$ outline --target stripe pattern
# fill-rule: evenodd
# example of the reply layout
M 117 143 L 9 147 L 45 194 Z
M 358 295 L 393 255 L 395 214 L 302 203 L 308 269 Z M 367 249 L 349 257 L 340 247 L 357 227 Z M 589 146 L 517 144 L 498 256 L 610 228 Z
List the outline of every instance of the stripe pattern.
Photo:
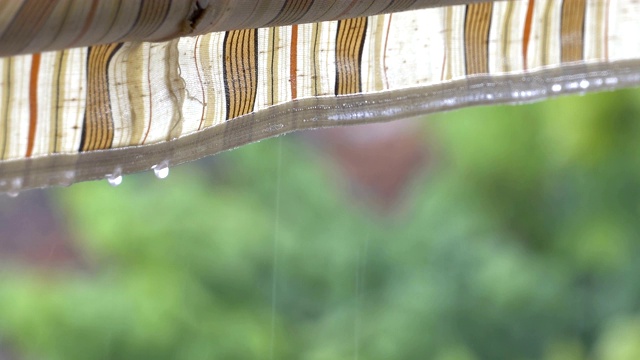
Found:
M 639 32 L 640 4 L 623 0 L 531 0 L 527 1 L 484 3 L 279 27 L 237 30 L 182 38 L 158 43 L 128 42 L 0 58 L 0 160 L 13 160 L 59 153 L 73 153 L 159 143 L 229 122 L 251 128 L 243 116 L 276 105 L 300 99 L 397 90 L 436 85 L 477 75 L 516 74 L 577 62 L 609 62 L 640 57 L 640 39 L 626 35 Z M 280 8 L 293 19 L 310 10 L 313 2 L 300 0 Z M 145 31 L 153 32 L 156 25 L 150 22 Z M 169 14 L 171 6 L 162 7 L 161 14 Z M 88 12 L 95 2 L 87 2 Z
M 488 67 L 489 51 L 488 47 L 489 41 L 489 32 L 491 24 L 493 2 L 484 2 L 486 3 L 472 4 L 468 5 L 465 14 L 465 27 L 464 31 L 465 47 L 465 62 L 467 75 L 481 74 L 485 74 L 489 72 Z
M 336 71 L 335 95 L 343 95 L 361 92 L 362 54 L 366 34 L 367 22 L 367 18 L 356 18 L 339 21 L 337 25 L 335 60 Z
M 224 82 L 226 98 L 226 119 L 229 120 L 244 115 L 253 111 L 256 99 L 258 74 L 257 71 L 257 44 L 257 30 L 253 29 L 244 30 L 230 31 L 225 34 L 223 55 L 224 61 Z

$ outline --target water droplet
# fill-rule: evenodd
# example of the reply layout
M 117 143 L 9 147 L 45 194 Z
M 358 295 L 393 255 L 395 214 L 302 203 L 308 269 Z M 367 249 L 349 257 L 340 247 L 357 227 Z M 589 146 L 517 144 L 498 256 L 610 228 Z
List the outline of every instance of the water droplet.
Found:
M 554 84 L 551 89 L 552 89 L 553 92 L 558 92 L 562 90 L 562 86 L 559 84 Z
M 11 187 L 9 191 L 7 191 L 7 195 L 10 197 L 14 198 L 18 196 L 22 187 L 23 182 L 22 178 L 14 178 L 11 182 Z
M 64 172 L 64 176 L 63 179 L 60 180 L 59 185 L 64 186 L 66 187 L 71 185 L 72 184 L 75 177 L 75 172 L 71 170 Z
M 169 169 L 168 162 L 164 161 L 159 164 L 152 166 L 155 176 L 159 179 L 163 179 L 167 177 L 169 173 Z
M 580 88 L 585 89 L 587 89 L 588 88 L 590 84 L 588 80 L 584 79 L 582 80 L 581 80 L 579 84 Z
M 107 173 L 106 178 L 108 182 L 111 186 L 115 187 L 121 184 L 123 179 L 121 174 L 121 170 L 120 168 L 116 168 L 114 172 L 112 174 L 108 174 Z

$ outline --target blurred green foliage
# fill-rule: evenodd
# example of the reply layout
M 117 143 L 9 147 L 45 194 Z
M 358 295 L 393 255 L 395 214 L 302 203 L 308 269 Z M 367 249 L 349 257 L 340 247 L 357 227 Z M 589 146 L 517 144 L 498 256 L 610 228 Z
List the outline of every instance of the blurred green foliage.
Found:
M 184 166 L 173 170 L 167 181 L 157 181 L 148 174 L 130 176 L 115 190 L 102 182 L 80 184 L 51 193 L 78 240 L 77 246 L 90 261 L 86 272 L 63 271 L 45 275 L 25 271 L 3 272 L 0 282 L 0 330 L 8 341 L 32 359 L 80 359 L 424 359 L 457 360 L 478 359 L 619 360 L 640 358 L 640 194 L 640 92 L 629 90 L 579 97 L 569 97 L 531 105 L 475 108 L 434 116 L 423 123 L 434 161 L 412 185 L 399 212 L 389 217 L 370 212 L 364 202 L 355 202 L 322 154 L 293 137 L 269 140 L 205 160 L 213 166 Z

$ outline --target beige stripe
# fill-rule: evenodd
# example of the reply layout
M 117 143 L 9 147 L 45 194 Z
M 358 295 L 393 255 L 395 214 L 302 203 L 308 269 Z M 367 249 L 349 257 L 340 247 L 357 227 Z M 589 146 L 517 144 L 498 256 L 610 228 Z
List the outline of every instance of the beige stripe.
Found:
M 522 53 L 524 25 L 526 17 L 527 1 L 506 1 L 504 2 L 497 2 L 493 4 L 492 24 L 490 33 L 489 56 L 489 71 L 492 73 L 504 73 L 516 70 L 522 70 L 524 66 Z
M 123 75 L 131 85 L 125 88 L 125 94 L 121 95 L 122 103 L 128 103 L 120 108 L 120 114 L 123 118 L 128 116 L 127 120 L 122 120 L 123 125 L 128 123 L 130 127 L 128 136 L 130 144 L 141 144 L 145 128 L 146 119 L 148 116 L 148 112 L 145 99 L 148 95 L 145 78 L 146 71 L 144 59 L 144 47 L 139 43 L 130 43 L 121 51 L 125 54 L 126 67 Z M 128 140 L 123 138 L 123 142 Z
M 140 84 L 133 83 L 134 79 L 129 79 L 127 70 L 134 67 L 136 60 L 129 56 L 131 47 L 136 44 L 125 43 L 120 50 L 113 57 L 109 64 L 108 71 L 110 80 L 109 83 L 109 97 L 111 105 L 111 116 L 113 121 L 114 135 L 112 143 L 112 147 L 119 147 L 131 145 L 131 138 L 134 128 L 132 120 L 133 119 L 130 101 L 124 100 L 129 98 L 130 88 Z M 133 85 L 126 87 L 118 84 L 129 84 Z
M 9 125 L 10 125 L 11 114 L 10 109 L 11 100 L 13 89 L 12 69 L 14 60 L 13 58 L 7 58 L 2 61 L 2 71 L 0 93 L 0 159 L 7 159 L 8 149 L 13 134 Z
M 167 43 L 165 59 L 166 63 L 164 77 L 166 89 L 168 90 L 170 102 L 167 103 L 171 105 L 169 112 L 170 119 L 170 127 L 165 140 L 170 140 L 178 138 L 182 132 L 183 123 L 182 108 L 185 96 L 185 83 L 180 74 L 178 40 L 172 40 Z
M 76 84 L 87 84 L 87 48 L 77 48 L 65 51 L 65 60 L 62 66 L 63 71 L 61 74 L 62 82 L 60 88 L 60 117 L 58 118 L 57 147 L 58 152 L 63 153 L 77 152 L 79 148 L 81 140 L 87 92 L 85 87 L 80 87 Z
M 444 12 L 444 27 L 445 47 L 446 51 L 445 58 L 445 66 L 443 70 L 444 76 L 442 80 L 448 80 L 463 77 L 465 76 L 464 32 L 464 21 L 466 9 L 465 6 L 455 6 L 446 8 Z
M 528 61 L 527 68 L 532 69 L 543 66 L 545 66 L 560 62 L 560 22 L 562 2 L 555 0 L 536 0 L 534 8 L 528 55 Z
M 48 150 L 49 153 L 58 153 L 61 147 L 60 130 L 63 103 L 60 101 L 63 97 L 64 85 L 65 75 L 67 67 L 68 57 L 66 51 L 61 51 L 56 53 L 55 57 L 55 61 L 53 65 L 53 72 L 52 81 L 50 84 L 51 97 L 50 110 L 50 118 L 51 138 Z
M 200 43 L 200 57 L 202 66 L 205 85 L 215 84 L 213 73 L 213 68 L 215 64 L 211 59 L 211 54 L 213 50 L 213 40 L 219 39 L 218 34 L 209 34 L 202 37 Z M 215 119 L 220 119 L 216 112 L 217 108 L 221 108 L 224 100 L 220 98 L 220 94 L 216 93 L 213 86 L 205 86 L 206 90 L 206 98 L 205 102 L 206 110 L 204 128 L 214 125 Z M 223 72 L 218 69 L 217 73 L 221 74 Z M 208 66 L 207 64 L 212 64 Z
M 11 65 L 11 93 L 8 103 L 8 131 L 11 136 L 5 144 L 6 148 L 4 159 L 15 159 L 24 157 L 27 150 L 29 123 L 29 113 L 28 109 L 29 103 L 29 76 L 24 76 L 29 73 L 31 66 L 31 56 L 23 56 L 15 58 Z
M 607 4 L 607 0 L 588 0 L 586 5 L 585 24 L 585 29 L 589 29 L 583 34 L 585 35 L 584 48 L 584 60 L 604 60 L 606 57 L 604 49 L 605 47 L 605 35 L 606 31 L 605 26 L 605 17 Z
M 365 38 L 364 53 L 370 55 L 362 57 L 362 67 L 365 75 L 363 83 L 363 91 L 381 91 L 384 87 L 384 70 L 382 64 L 382 58 L 384 54 L 384 41 L 387 30 L 387 19 L 390 15 L 378 15 L 370 18 L 367 31 L 367 35 Z

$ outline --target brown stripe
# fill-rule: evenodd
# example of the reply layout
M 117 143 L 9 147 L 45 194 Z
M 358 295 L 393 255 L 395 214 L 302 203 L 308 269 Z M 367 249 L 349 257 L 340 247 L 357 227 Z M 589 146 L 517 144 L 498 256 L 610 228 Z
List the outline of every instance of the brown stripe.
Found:
M 488 63 L 488 58 L 489 34 L 491 22 L 492 10 L 493 2 L 487 2 L 483 3 L 474 3 L 467 6 L 465 17 L 465 31 L 464 35 L 466 75 L 485 74 L 489 72 Z
M 535 0 L 529 0 L 526 16 L 524 28 L 523 33 L 523 47 L 522 49 L 524 70 L 527 70 L 528 64 L 528 54 L 530 38 L 531 34 L 532 22 L 535 3 Z
M 297 57 L 298 35 L 298 25 L 292 25 L 291 33 L 290 56 L 290 75 L 291 95 L 292 99 L 296 100 L 297 96 Z
M 245 29 L 230 31 L 225 34 L 223 52 L 224 64 L 223 62 L 227 113 L 226 118 L 228 120 L 252 112 L 254 107 L 256 97 L 258 76 L 257 67 L 257 49 L 258 45 L 257 40 L 257 29 Z
M 564 0 L 562 5 L 561 28 L 561 62 L 572 62 L 584 60 L 583 48 L 584 40 L 584 26 L 586 7 L 586 0 Z
M 109 63 L 114 54 L 119 50 L 123 43 L 103 45 L 90 47 L 88 51 L 87 86 L 87 101 L 86 106 L 82 140 L 80 150 L 86 151 L 109 148 L 112 143 L 114 134 L 113 121 L 111 117 L 111 107 L 109 95 L 109 84 L 108 73 Z
M 367 17 L 359 17 L 361 18 L 347 19 L 339 21 L 336 38 L 336 50 L 335 54 L 336 70 L 336 74 L 335 95 L 351 94 L 361 92 L 361 69 L 362 51 L 365 40 L 367 24 Z
M 285 2 L 285 3 L 275 17 L 264 26 L 267 27 L 276 25 L 289 24 L 293 24 L 305 16 L 313 4 L 315 0 L 290 0 Z
M 31 157 L 33 151 L 38 117 L 37 93 L 38 87 L 38 77 L 41 57 L 40 52 L 32 55 L 29 91 L 29 126 L 27 147 L 26 156 L 27 158 Z

